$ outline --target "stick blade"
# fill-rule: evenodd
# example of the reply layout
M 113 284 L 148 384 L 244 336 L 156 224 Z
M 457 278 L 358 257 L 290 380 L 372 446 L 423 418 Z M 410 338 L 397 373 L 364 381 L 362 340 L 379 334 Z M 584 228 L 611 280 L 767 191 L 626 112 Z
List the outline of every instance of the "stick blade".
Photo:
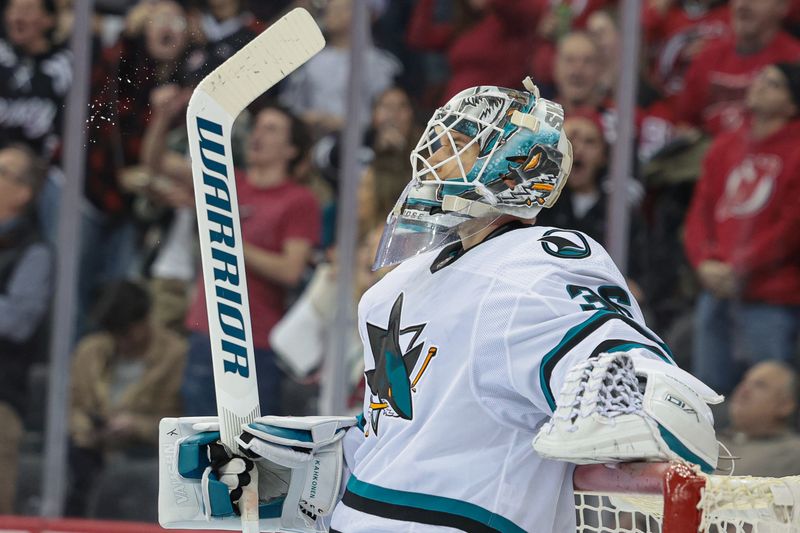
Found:
M 302 8 L 295 8 L 264 31 L 202 80 L 197 88 L 212 96 L 230 116 L 235 117 L 256 98 L 294 71 L 321 50 L 326 43 L 318 26 L 309 12 Z

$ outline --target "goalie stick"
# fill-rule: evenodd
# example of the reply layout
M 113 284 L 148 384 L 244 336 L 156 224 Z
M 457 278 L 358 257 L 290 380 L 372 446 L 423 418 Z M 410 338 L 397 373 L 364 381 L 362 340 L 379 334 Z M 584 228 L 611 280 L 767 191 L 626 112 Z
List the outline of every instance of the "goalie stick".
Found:
M 233 452 L 237 449 L 236 440 L 242 425 L 253 421 L 260 413 L 247 287 L 231 146 L 231 129 L 238 114 L 257 97 L 284 78 L 322 49 L 325 41 L 310 13 L 298 7 L 277 21 L 202 80 L 194 91 L 188 105 L 187 122 L 202 263 L 213 365 L 213 371 L 222 442 Z M 259 532 L 257 478 L 254 468 L 252 481 L 240 500 L 243 533 Z

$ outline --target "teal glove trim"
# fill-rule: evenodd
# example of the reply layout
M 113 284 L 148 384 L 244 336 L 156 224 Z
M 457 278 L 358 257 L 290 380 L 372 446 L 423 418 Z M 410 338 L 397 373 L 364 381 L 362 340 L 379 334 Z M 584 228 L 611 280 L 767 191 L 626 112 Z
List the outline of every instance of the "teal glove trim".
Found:
M 662 437 L 672 451 L 679 455 L 682 458 L 694 464 L 698 464 L 704 473 L 711 474 L 715 470 L 713 466 L 706 462 L 686 447 L 681 441 L 665 428 L 662 425 L 658 424 L 659 431 Z
M 202 432 L 192 436 L 183 441 L 179 446 L 177 470 L 180 475 L 185 478 L 192 479 L 202 479 L 203 472 L 210 464 L 208 457 L 207 446 L 212 443 L 220 439 L 220 431 L 211 431 L 209 432 Z
M 266 503 L 261 503 L 259 506 L 259 518 L 264 519 L 279 518 L 282 516 L 283 506 L 285 501 L 285 497 L 279 497 L 273 499 Z
M 248 425 L 249 427 L 257 431 L 281 438 L 303 442 L 313 443 L 313 438 L 310 431 L 280 427 L 255 422 Z
M 234 516 L 235 514 L 232 502 L 231 502 L 229 489 L 227 485 L 217 479 L 216 475 L 210 473 L 207 486 L 208 496 L 210 504 L 210 515 L 214 517 L 223 517 Z

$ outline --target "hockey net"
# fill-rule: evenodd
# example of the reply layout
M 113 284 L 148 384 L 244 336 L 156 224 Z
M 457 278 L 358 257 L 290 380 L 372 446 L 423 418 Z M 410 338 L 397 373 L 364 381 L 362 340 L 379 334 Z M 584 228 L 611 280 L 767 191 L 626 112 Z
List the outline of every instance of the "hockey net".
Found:
M 577 527 L 578 533 L 791 533 L 800 533 L 800 476 L 777 478 L 759 478 L 744 476 L 705 475 L 686 465 L 675 463 L 630 463 L 622 465 L 590 465 L 577 467 L 574 478 Z

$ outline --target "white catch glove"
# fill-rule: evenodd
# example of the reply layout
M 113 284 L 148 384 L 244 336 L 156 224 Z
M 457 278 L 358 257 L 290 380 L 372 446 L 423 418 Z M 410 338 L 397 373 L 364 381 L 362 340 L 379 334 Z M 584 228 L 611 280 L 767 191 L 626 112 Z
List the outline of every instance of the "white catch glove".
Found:
M 219 426 L 216 417 L 162 419 L 160 426 L 160 455 L 159 523 L 165 528 L 211 529 L 241 529 L 241 522 L 238 516 L 238 503 L 243 487 L 251 481 L 249 471 L 258 468 L 260 530 L 308 533 L 319 530 L 317 519 L 329 515 L 339 498 L 343 468 L 342 438 L 348 427 L 357 423 L 354 417 L 267 417 L 257 418 L 253 423 L 243 426 L 243 432 L 237 440 L 240 449 L 234 455 L 219 442 Z
M 534 438 L 533 447 L 542 457 L 582 464 L 639 461 L 681 460 L 697 464 L 706 472 L 713 472 L 718 462 L 718 448 L 713 425 L 713 416 L 707 404 L 721 403 L 723 398 L 690 374 L 673 365 L 644 356 L 632 357 L 633 351 L 603 354 L 578 364 L 569 371 L 560 392 L 555 413 Z

